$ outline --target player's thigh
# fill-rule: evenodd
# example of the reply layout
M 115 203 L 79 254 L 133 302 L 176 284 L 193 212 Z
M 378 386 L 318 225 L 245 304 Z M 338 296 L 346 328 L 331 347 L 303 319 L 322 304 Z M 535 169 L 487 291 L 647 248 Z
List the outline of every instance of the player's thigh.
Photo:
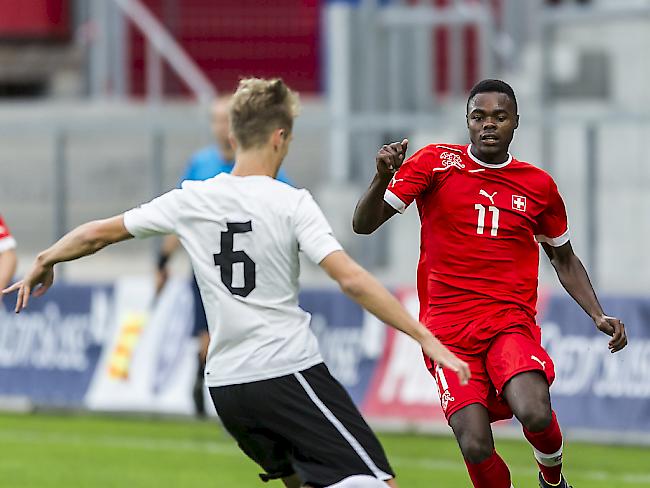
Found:
M 534 431 L 540 431 L 547 427 L 551 420 L 551 408 L 549 386 L 546 378 L 542 375 L 541 371 L 527 371 L 518 374 L 509 380 L 504 387 L 503 395 L 517 418 L 527 429 Z
M 292 376 L 295 382 L 285 384 L 290 390 L 280 393 L 281 403 L 277 404 L 277 417 L 274 428 L 293 445 L 292 459 L 296 472 L 305 483 L 314 486 L 328 486 L 354 475 L 368 475 L 384 480 L 391 479 L 394 475 L 380 443 L 361 415 L 344 388 L 333 378 L 324 364 L 320 364 Z
M 244 384 L 209 388 L 215 408 L 225 429 L 233 436 L 242 451 L 266 472 L 260 475 L 265 480 L 287 478 L 296 473 L 291 462 L 290 453 L 292 448 L 289 442 L 266 425 L 268 423 L 263 416 L 259 416 L 257 411 L 251 408 L 251 401 L 254 401 L 256 387 L 259 382 Z M 269 411 L 267 415 L 271 416 L 273 412 Z
M 486 353 L 486 368 L 490 379 L 495 388 L 498 395 L 502 395 L 506 384 L 517 375 L 526 372 L 539 372 L 546 383 L 546 389 L 551 385 L 555 377 L 554 365 L 550 357 L 536 337 L 526 327 L 522 326 L 511 331 L 502 332 L 492 342 Z

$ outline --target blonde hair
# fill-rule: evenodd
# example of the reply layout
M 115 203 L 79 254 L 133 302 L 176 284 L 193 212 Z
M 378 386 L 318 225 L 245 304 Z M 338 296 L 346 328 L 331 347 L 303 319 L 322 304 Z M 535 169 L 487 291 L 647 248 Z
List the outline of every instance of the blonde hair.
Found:
M 271 79 L 248 78 L 240 80 L 239 85 L 230 103 L 230 116 L 231 130 L 237 142 L 244 150 L 262 146 L 267 142 L 270 135 L 276 129 L 287 129 L 287 137 L 293 126 L 293 119 L 298 115 L 299 107 L 299 99 L 297 93 L 288 88 L 281 78 Z

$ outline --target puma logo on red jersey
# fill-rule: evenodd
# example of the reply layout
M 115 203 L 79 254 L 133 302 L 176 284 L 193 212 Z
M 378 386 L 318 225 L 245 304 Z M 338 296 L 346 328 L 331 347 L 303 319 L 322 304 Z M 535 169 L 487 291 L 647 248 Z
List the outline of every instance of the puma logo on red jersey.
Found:
M 493 194 L 489 195 L 485 190 L 481 189 L 479 193 L 479 195 L 484 196 L 489 199 L 493 206 L 494 204 L 494 197 L 497 193 L 498 192 L 494 192 Z
M 389 186 L 392 187 L 394 187 L 397 182 L 404 181 L 404 179 L 397 179 L 395 174 L 392 178 Z

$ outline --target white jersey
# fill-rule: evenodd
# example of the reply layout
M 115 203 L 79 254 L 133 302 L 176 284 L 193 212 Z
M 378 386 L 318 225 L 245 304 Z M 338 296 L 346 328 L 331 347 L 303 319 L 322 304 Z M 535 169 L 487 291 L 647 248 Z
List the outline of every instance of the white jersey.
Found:
M 310 315 L 298 306 L 299 250 L 315 263 L 320 263 L 328 254 L 341 249 L 326 219 L 308 191 L 295 189 L 266 176 L 239 177 L 228 174 L 220 174 L 206 181 L 185 181 L 180 189 L 176 189 L 124 214 L 124 224 L 134 237 L 146 237 L 158 234 L 176 234 L 189 254 L 200 289 L 209 326 L 210 341 L 205 372 L 206 385 L 219 386 L 251 382 L 295 373 L 322 362 L 316 338 L 309 327 Z

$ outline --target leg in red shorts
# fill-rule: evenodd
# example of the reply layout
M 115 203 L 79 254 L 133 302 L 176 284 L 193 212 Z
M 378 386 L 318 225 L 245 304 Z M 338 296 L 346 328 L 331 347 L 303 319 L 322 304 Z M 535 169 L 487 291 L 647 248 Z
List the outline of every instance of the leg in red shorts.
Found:
M 505 402 L 498 400 L 494 388 L 491 383 L 485 364 L 485 352 L 475 355 L 457 354 L 470 366 L 471 376 L 469 384 L 465 386 L 460 385 L 457 375 L 435 365 L 430 371 L 435 378 L 441 400 L 442 407 L 458 441 L 474 487 L 479 488 L 511 488 L 510 472 L 495 450 L 490 425 L 491 419 L 509 418 L 513 415 Z M 489 404 L 494 411 L 488 411 Z
M 555 377 L 553 362 L 541 345 L 537 328 L 521 326 L 497 335 L 488 348 L 486 359 L 486 367 L 489 376 L 497 392 L 504 397 L 516 417 L 523 426 L 524 434 L 531 444 L 544 481 L 553 485 L 564 482 L 561 475 L 562 461 L 562 436 L 557 419 L 551 407 L 549 388 Z
M 431 371 L 437 383 L 444 412 L 454 432 L 466 462 L 473 485 L 477 488 L 511 488 L 509 469 L 494 450 L 490 422 L 511 417 L 515 414 L 524 427 L 524 433 L 535 449 L 535 455 L 545 480 L 553 484 L 561 480 L 561 448 L 562 440 L 557 421 L 551 410 L 548 389 L 554 378 L 554 366 L 549 356 L 541 346 L 538 330 L 535 325 L 512 327 L 498 334 L 484 353 L 476 355 L 458 355 L 470 365 L 472 377 L 468 386 L 462 387 L 455 376 L 436 366 Z

